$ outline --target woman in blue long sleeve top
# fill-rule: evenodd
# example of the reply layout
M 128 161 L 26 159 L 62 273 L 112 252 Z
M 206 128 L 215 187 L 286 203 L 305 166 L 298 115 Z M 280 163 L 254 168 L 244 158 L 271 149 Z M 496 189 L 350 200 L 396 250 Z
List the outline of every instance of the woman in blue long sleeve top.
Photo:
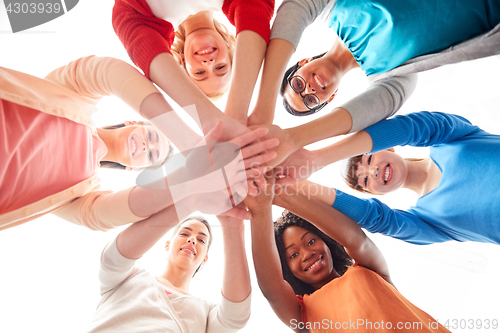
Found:
M 376 199 L 360 199 L 337 190 L 332 207 L 354 219 L 362 227 L 371 232 L 380 233 L 415 244 L 426 244 L 451 240 L 486 242 L 500 244 L 500 183 L 496 177 L 500 170 L 500 136 L 487 133 L 460 116 L 434 112 L 421 112 L 392 118 L 378 123 L 336 144 L 337 155 L 368 153 L 350 159 L 346 166 L 344 176 L 349 185 L 361 191 L 382 194 L 404 187 L 414 190 L 419 196 L 416 205 L 405 211 L 390 208 Z M 421 147 L 430 146 L 430 159 L 416 160 L 406 160 L 388 149 L 397 145 L 407 145 Z

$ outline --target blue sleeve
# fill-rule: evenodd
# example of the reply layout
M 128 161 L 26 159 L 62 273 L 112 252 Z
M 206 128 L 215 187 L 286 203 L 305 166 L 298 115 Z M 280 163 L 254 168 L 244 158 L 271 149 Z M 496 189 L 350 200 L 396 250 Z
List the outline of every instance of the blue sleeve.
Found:
M 382 121 L 367 128 L 365 130 L 371 137 L 373 141 L 372 153 L 396 146 L 402 146 L 407 145 L 421 147 L 431 146 L 444 143 L 448 143 L 480 130 L 477 126 L 473 126 L 469 121 L 462 117 L 455 115 L 437 112 L 424 112 L 426 111 L 398 116 Z
M 435 228 L 417 216 L 409 212 L 390 208 L 388 206 L 376 199 L 361 199 L 338 190 L 336 190 L 336 198 L 332 207 L 356 221 L 361 227 L 372 233 L 379 233 L 411 243 L 421 245 L 448 241 L 452 239 L 440 230 Z

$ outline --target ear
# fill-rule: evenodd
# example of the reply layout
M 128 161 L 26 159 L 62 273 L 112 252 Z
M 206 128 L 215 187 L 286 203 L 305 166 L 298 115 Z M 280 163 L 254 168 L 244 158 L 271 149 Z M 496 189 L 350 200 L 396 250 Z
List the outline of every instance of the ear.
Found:
M 164 246 L 165 251 L 169 251 L 170 240 L 167 240 L 165 244 L 165 248 Z
M 203 260 L 200 265 L 203 265 L 207 262 L 208 258 L 208 254 L 206 254 Z
M 125 169 L 127 171 L 138 171 L 139 169 L 134 167 L 126 166 Z
M 124 122 L 125 126 L 129 126 L 137 124 L 137 121 L 126 121 Z
M 386 150 L 393 152 L 394 154 L 395 152 L 395 148 L 393 147 Z
M 312 61 L 313 59 L 314 58 L 311 57 L 303 59 L 298 62 L 299 67 L 301 67 L 308 63 Z
M 330 103 L 335 97 L 338 91 L 338 88 L 329 98 L 327 101 L 327 103 Z

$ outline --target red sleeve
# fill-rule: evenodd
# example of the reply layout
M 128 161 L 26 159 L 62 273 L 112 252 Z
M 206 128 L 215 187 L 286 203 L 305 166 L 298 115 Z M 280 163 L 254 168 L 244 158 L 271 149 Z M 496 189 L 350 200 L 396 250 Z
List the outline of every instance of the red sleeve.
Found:
M 166 52 L 171 53 L 170 48 L 174 40 L 175 34 L 172 24 L 162 19 L 155 17 L 145 0 L 116 0 L 113 10 L 112 17 L 113 28 L 127 51 L 131 59 L 144 73 L 149 79 L 149 68 L 152 61 L 158 54 Z
M 222 9 L 227 18 L 236 28 L 236 34 L 244 30 L 250 30 L 259 34 L 267 43 L 269 43 L 270 33 L 270 21 L 274 12 L 274 0 L 225 0 Z

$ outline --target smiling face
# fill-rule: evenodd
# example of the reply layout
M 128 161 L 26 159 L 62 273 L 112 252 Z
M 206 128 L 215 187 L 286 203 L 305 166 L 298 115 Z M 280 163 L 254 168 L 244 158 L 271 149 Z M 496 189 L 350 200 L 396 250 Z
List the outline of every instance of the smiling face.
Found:
M 395 150 L 384 150 L 371 155 L 363 155 L 357 169 L 356 174 L 358 185 L 362 188 L 374 194 L 385 194 L 397 190 L 403 186 L 408 173 L 408 169 L 406 161 L 401 157 L 393 152 Z
M 170 251 L 168 259 L 171 264 L 177 265 L 194 272 L 199 266 L 205 263 L 208 258 L 207 252 L 210 234 L 208 229 L 203 222 L 196 220 L 189 220 L 181 224 L 179 229 L 169 242 L 167 242 L 167 249 Z
M 118 128 L 113 130 L 117 144 L 116 158 L 118 163 L 128 166 L 140 168 L 149 166 L 159 161 L 163 161 L 167 156 L 171 148 L 168 139 L 151 125 L 134 125 Z
M 316 289 L 318 289 L 335 278 L 340 276 L 333 266 L 333 259 L 329 248 L 326 244 L 320 237 L 301 227 L 295 226 L 290 226 L 283 231 L 283 239 L 287 263 L 293 275 L 303 282 L 310 284 Z
M 226 44 L 218 32 L 214 29 L 199 29 L 189 34 L 186 38 L 184 48 L 184 59 L 186 70 L 189 76 L 193 81 L 207 96 L 211 96 L 225 92 L 228 88 L 230 83 L 232 66 L 228 48 Z
M 304 103 L 303 98 L 301 94 L 294 91 L 295 90 L 301 91 L 303 88 L 302 95 L 314 94 L 319 98 L 320 104 L 326 102 L 330 102 L 335 96 L 339 83 L 333 70 L 322 64 L 322 58 L 312 60 L 312 58 L 308 58 L 300 61 L 299 64 L 300 68 L 291 76 L 299 76 L 303 78 L 305 82 L 304 86 L 297 84 L 294 79 L 290 81 L 294 86 L 293 90 L 289 83 L 286 87 L 283 93 L 283 97 L 293 109 L 299 112 L 305 112 L 309 110 Z

